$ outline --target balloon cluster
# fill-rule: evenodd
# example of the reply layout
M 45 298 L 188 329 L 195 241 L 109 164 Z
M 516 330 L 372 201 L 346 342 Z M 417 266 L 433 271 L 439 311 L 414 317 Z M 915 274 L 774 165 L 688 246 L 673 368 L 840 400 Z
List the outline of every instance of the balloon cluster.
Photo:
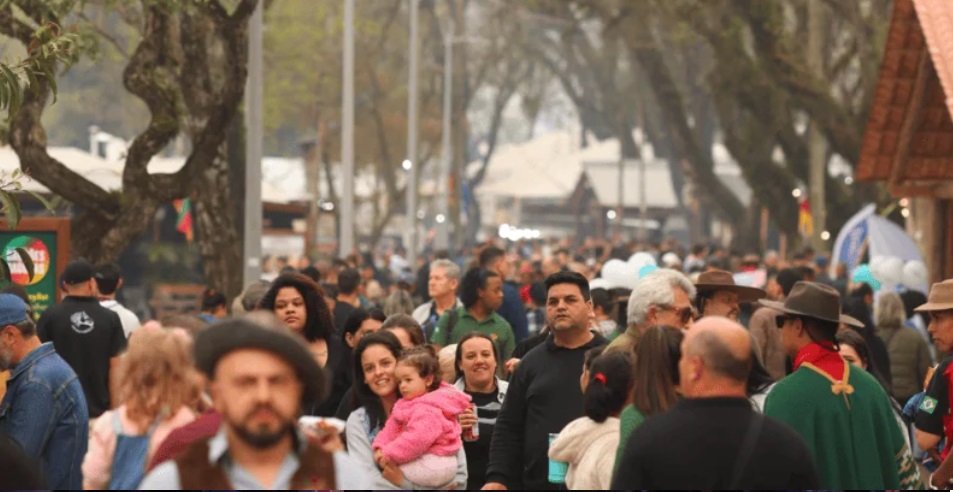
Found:
M 873 256 L 869 264 L 863 264 L 857 267 L 852 274 L 853 283 L 867 282 L 876 292 L 880 290 L 891 291 L 916 290 L 922 292 L 927 292 L 929 287 L 929 275 L 925 264 L 919 260 L 904 262 L 900 257 Z

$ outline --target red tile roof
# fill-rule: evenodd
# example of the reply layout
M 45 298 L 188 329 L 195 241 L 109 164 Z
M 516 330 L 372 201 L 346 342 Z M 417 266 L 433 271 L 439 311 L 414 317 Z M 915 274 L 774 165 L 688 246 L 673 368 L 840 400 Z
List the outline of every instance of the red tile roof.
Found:
M 889 180 L 891 185 L 953 178 L 953 43 L 953 7 L 950 0 L 895 0 L 883 61 L 873 101 L 860 159 L 856 171 L 857 178 L 864 180 Z

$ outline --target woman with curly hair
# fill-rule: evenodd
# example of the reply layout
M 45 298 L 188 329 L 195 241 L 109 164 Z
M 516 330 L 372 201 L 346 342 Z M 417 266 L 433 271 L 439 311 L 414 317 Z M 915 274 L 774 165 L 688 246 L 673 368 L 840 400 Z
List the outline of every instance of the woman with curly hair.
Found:
M 334 336 L 334 324 L 332 314 L 325 300 L 325 293 L 321 286 L 306 276 L 296 273 L 288 273 L 278 277 L 260 302 L 259 308 L 273 312 L 294 332 L 303 337 L 310 347 L 318 364 L 322 366 L 333 382 L 331 393 L 322 403 L 305 406 L 306 415 L 325 416 L 333 416 L 349 386 L 350 378 L 348 372 L 348 350 L 341 338 Z
M 190 355 L 190 341 L 184 333 L 156 328 L 144 328 L 134 333 L 129 340 L 128 349 L 120 364 L 118 381 L 121 405 L 114 410 L 108 411 L 97 419 L 90 430 L 89 445 L 82 467 L 85 490 L 117 490 L 137 488 L 152 455 L 163 441 L 172 431 L 193 421 L 196 415 L 190 405 L 199 400 L 201 380 Z

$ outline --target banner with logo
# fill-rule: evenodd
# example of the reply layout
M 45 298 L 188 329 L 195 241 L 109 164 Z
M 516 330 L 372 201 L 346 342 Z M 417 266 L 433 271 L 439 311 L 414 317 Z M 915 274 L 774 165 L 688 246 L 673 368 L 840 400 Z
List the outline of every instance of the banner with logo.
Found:
M 52 218 L 26 218 L 21 221 L 16 230 L 9 230 L 0 222 L 0 246 L 3 256 L 10 268 L 12 282 L 21 286 L 26 290 L 32 306 L 34 319 L 38 319 L 43 312 L 58 301 L 58 279 L 69 257 L 69 220 Z M 18 247 L 26 250 L 34 266 L 34 274 L 31 280 L 24 264 L 16 250 Z

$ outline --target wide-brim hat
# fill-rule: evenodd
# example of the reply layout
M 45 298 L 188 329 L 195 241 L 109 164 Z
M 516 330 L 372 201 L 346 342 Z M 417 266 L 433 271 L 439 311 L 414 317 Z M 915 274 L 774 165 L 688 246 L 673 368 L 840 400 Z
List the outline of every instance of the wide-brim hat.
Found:
M 700 293 L 707 292 L 726 291 L 738 294 L 739 298 L 739 302 L 743 303 L 756 301 L 765 298 L 767 294 L 764 290 L 752 287 L 737 285 L 732 274 L 729 272 L 717 270 L 700 274 L 695 284 L 696 289 Z
M 915 312 L 932 312 L 953 310 L 953 280 L 947 280 L 941 283 L 934 284 L 930 290 L 927 303 L 915 309 Z
M 783 303 L 771 301 L 760 301 L 761 305 L 787 314 L 805 317 L 838 324 L 845 324 L 858 328 L 864 328 L 864 324 L 855 318 L 841 313 L 841 301 L 839 292 L 832 287 L 818 283 L 801 281 L 796 283 L 790 294 Z
M 231 352 L 242 349 L 255 349 L 269 352 L 283 359 L 294 368 L 304 388 L 302 399 L 303 403 L 318 404 L 326 398 L 329 385 L 328 378 L 303 340 L 289 331 L 282 331 L 266 328 L 252 321 L 244 319 L 231 319 L 211 325 L 196 336 L 194 347 L 195 360 L 197 368 L 214 380 L 216 367 L 220 359 Z

